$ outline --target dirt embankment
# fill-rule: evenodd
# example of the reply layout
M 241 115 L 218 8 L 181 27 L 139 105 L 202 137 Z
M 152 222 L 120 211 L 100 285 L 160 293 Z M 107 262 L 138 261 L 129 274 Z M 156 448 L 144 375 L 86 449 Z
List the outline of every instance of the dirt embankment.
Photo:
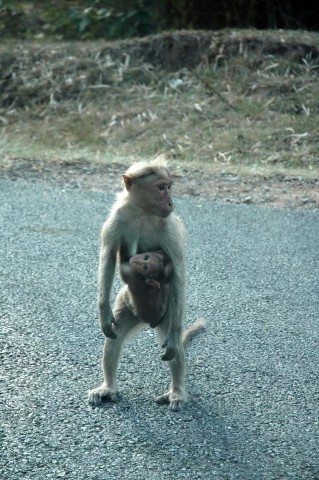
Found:
M 319 136 L 317 127 L 318 103 L 316 98 L 319 64 L 319 36 L 289 32 L 192 32 L 167 33 L 125 42 L 92 42 L 56 43 L 27 42 L 0 46 L 0 137 L 9 139 L 10 148 L 16 141 L 37 146 L 36 159 L 26 153 L 19 155 L 1 146 L 0 175 L 15 179 L 23 177 L 36 180 L 41 178 L 74 187 L 118 190 L 125 165 L 118 163 L 90 162 L 89 155 L 75 160 L 42 160 L 41 151 L 52 147 L 59 137 L 60 147 L 72 150 L 90 145 L 92 155 L 95 150 L 108 152 L 109 158 L 146 157 L 164 151 L 173 160 L 176 177 L 175 190 L 177 195 L 201 196 L 226 203 L 242 203 L 303 209 L 319 208 L 318 155 Z M 270 173 L 273 166 L 280 166 L 284 174 L 263 176 L 257 169 L 266 165 Z M 241 175 L 241 165 L 256 166 L 257 174 Z M 290 166 L 306 173 L 297 176 L 291 173 Z
M 111 42 L 98 41 L 94 42 L 18 42 L 8 48 L 5 43 L 0 49 L 0 108 L 19 108 L 46 105 L 51 101 L 59 102 L 85 98 L 93 88 L 112 87 L 130 79 L 136 84 L 144 84 L 154 81 L 153 69 L 169 72 L 182 72 L 186 69 L 191 71 L 200 66 L 214 66 L 223 65 L 229 58 L 246 57 L 246 65 L 253 69 L 261 68 L 264 58 L 283 59 L 291 61 L 291 65 L 300 64 L 311 59 L 312 63 L 319 60 L 319 46 L 307 42 L 307 36 L 296 39 L 286 33 L 274 32 L 267 34 L 255 33 L 246 33 L 239 31 L 178 31 L 159 34 L 139 39 Z M 254 57 L 250 63 L 249 57 Z
M 210 199 L 227 204 L 248 204 L 279 208 L 291 208 L 303 210 L 310 210 L 319 209 L 319 180 L 294 177 L 282 175 L 274 175 L 270 177 L 263 177 L 259 175 L 249 176 L 243 176 L 225 172 L 205 173 L 200 169 L 192 168 L 178 167 L 172 170 L 175 178 L 174 193 L 177 197 L 185 195 Z M 119 191 L 122 187 L 122 175 L 125 170 L 126 165 L 114 163 L 107 165 L 95 165 L 88 161 L 76 162 L 64 162 L 58 165 L 31 159 L 16 159 L 4 170 L 0 170 L 0 178 L 9 178 L 13 181 L 23 178 L 33 181 L 43 180 L 59 184 L 64 188 L 82 188 L 103 191 Z

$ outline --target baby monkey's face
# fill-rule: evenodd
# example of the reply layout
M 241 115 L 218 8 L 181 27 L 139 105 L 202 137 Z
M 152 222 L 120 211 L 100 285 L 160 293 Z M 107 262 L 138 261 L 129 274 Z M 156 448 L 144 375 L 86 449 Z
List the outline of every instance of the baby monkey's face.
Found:
M 142 254 L 137 254 L 130 258 L 129 262 L 134 272 L 141 274 L 146 277 L 153 278 L 157 277 L 162 271 L 164 267 L 163 263 L 163 259 L 164 255 L 159 252 L 147 252 Z

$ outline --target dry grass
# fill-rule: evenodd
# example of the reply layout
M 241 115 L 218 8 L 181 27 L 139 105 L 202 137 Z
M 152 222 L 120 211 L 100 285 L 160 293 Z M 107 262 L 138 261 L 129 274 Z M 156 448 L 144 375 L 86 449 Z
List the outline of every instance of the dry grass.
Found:
M 5 44 L 0 47 L 0 150 L 3 166 L 14 157 L 29 157 L 45 159 L 49 162 L 90 160 L 94 162 L 126 161 L 135 158 L 147 157 L 164 151 L 178 163 L 195 164 L 197 168 L 231 171 L 252 172 L 297 171 L 304 176 L 317 176 L 319 164 L 319 131 L 318 127 L 319 97 L 319 34 L 288 32 L 225 31 L 216 33 L 187 32 L 159 35 L 141 40 L 108 44 L 100 42 L 90 43 L 49 44 L 31 43 Z

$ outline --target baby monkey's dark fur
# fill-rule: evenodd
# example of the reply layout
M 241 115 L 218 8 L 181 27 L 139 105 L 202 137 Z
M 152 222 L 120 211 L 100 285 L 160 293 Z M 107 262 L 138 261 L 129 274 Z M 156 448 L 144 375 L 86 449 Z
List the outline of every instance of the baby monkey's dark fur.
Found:
M 129 286 L 125 294 L 125 302 L 127 306 L 132 312 L 136 316 L 143 322 L 147 323 L 153 328 L 159 325 L 166 311 L 168 302 L 170 280 L 172 273 L 172 264 L 168 257 L 161 251 L 149 252 L 133 255 L 129 261 L 132 270 L 128 273 L 126 269 L 121 269 L 121 275 L 124 282 Z

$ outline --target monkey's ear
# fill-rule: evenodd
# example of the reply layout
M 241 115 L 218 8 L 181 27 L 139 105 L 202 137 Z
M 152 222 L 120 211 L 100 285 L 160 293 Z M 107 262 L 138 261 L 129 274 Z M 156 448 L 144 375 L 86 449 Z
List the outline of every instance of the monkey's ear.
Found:
M 164 265 L 164 273 L 166 278 L 169 278 L 172 274 L 172 264 L 170 261 L 168 264 Z
M 125 186 L 127 190 L 127 191 L 131 190 L 132 186 L 133 186 L 133 182 L 131 178 L 129 176 L 125 175 L 122 176 L 125 184 Z

